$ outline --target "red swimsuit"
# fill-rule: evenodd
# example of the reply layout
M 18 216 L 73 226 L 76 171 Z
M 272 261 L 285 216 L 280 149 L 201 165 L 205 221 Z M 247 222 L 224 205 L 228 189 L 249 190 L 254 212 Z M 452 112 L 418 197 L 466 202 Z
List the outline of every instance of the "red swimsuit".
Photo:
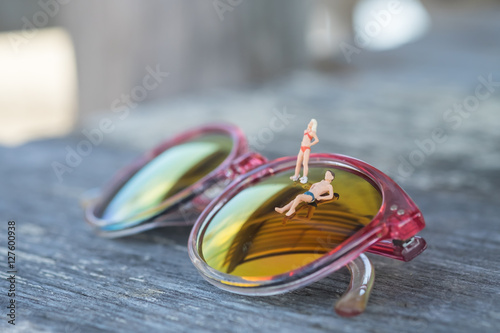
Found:
M 309 131 L 305 130 L 307 131 L 304 131 L 304 136 L 308 136 L 311 141 L 313 138 L 313 136 L 311 136 Z M 310 150 L 312 149 L 308 146 L 302 146 L 300 147 L 302 152 L 304 152 L 308 149 Z

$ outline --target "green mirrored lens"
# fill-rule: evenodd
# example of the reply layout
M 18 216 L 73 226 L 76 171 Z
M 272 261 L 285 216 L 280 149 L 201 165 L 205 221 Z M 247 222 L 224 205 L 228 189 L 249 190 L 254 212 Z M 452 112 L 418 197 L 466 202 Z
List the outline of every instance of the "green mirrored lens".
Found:
M 314 204 L 301 203 L 297 208 L 294 216 L 287 218 L 275 211 L 275 207 L 283 207 L 298 195 L 308 191 L 311 185 L 324 179 L 326 168 L 309 167 L 309 184 L 304 185 L 290 180 L 291 172 L 281 172 L 244 189 L 227 202 L 201 231 L 198 240 L 198 253 L 209 266 L 221 272 L 237 276 L 256 277 L 265 277 L 285 273 L 303 266 L 319 258 L 336 247 L 346 239 L 371 221 L 378 212 L 382 202 L 382 197 L 379 191 L 363 177 L 342 169 L 330 168 L 336 174 L 332 184 L 334 191 L 339 194 L 339 200 L 319 201 Z
M 230 154 L 232 147 L 232 139 L 227 135 L 215 134 L 201 136 L 168 149 L 156 157 L 142 168 L 127 181 L 115 195 L 103 211 L 102 218 L 114 221 L 122 221 L 133 218 L 132 222 L 148 219 L 158 213 L 154 208 L 167 198 L 192 185 L 218 167 Z

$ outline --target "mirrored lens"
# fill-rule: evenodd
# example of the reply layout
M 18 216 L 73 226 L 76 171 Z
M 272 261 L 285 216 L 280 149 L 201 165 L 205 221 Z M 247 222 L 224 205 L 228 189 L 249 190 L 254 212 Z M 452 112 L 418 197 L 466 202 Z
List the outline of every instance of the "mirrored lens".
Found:
M 346 239 L 371 221 L 378 212 L 382 202 L 382 197 L 378 189 L 362 176 L 339 168 L 329 168 L 336 176 L 331 183 L 333 190 L 340 197 L 329 200 L 317 200 L 312 203 L 302 202 L 297 206 L 295 214 L 286 218 L 286 211 L 281 214 L 275 211 L 275 207 L 284 207 L 298 196 L 308 191 L 318 192 L 310 188 L 312 184 L 324 180 L 327 168 L 309 167 L 309 184 L 304 185 L 290 180 L 291 172 L 278 173 L 242 190 L 226 203 L 200 231 L 197 241 L 197 249 L 200 256 L 209 266 L 221 272 L 237 276 L 254 277 L 265 277 L 285 273 L 303 266 L 319 258 L 336 247 Z
M 147 219 L 159 213 L 154 208 L 167 198 L 192 185 L 218 167 L 230 154 L 232 147 L 232 139 L 228 135 L 216 134 L 198 136 L 197 138 L 175 146 L 168 149 L 159 155 L 143 167 L 128 180 L 115 195 L 103 211 L 102 218 L 114 221 L 122 221 L 126 220 L 130 223 Z

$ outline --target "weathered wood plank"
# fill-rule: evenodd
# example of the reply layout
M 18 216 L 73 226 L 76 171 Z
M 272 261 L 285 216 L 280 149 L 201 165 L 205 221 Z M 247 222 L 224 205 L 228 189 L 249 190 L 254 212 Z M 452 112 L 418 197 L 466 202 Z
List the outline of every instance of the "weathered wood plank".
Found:
M 500 324 L 500 259 L 499 201 L 496 193 L 499 186 L 500 145 L 499 122 L 500 91 L 494 94 L 455 131 L 441 118 L 447 108 L 474 92 L 478 76 L 493 73 L 498 81 L 498 36 L 490 32 L 491 27 L 479 24 L 474 27 L 485 43 L 472 50 L 451 42 L 452 48 L 443 46 L 450 34 L 459 36 L 468 29 L 467 22 L 457 21 L 452 32 L 444 30 L 418 43 L 389 54 L 373 55 L 352 67 L 360 71 L 346 76 L 326 77 L 309 74 L 298 74 L 249 92 L 216 93 L 143 107 L 123 122 L 116 122 L 116 130 L 59 183 L 51 167 L 53 161 L 64 161 L 67 145 L 74 148 L 82 137 L 76 136 L 35 142 L 16 148 L 0 148 L 0 251 L 5 251 L 6 220 L 15 219 L 18 229 L 17 330 L 21 332 L 114 332 L 118 331 L 225 332 L 329 332 L 414 331 L 495 332 Z M 303 127 L 312 116 L 320 120 L 319 132 L 321 143 L 314 150 L 344 153 L 366 160 L 397 178 L 424 212 L 428 226 L 422 233 L 429 243 L 429 249 L 411 263 L 402 263 L 371 255 L 376 268 L 375 286 L 366 313 L 348 320 L 332 313 L 332 304 L 347 287 L 349 276 L 345 269 L 304 289 L 273 297 L 245 297 L 224 292 L 205 282 L 190 262 L 186 250 L 189 228 L 170 228 L 116 240 L 97 238 L 84 223 L 78 201 L 83 190 L 101 185 L 121 166 L 164 137 L 200 123 L 223 120 L 237 123 L 250 136 L 257 136 L 274 115 L 272 107 L 285 108 L 295 116 L 269 143 L 262 143 L 261 152 L 270 158 L 296 152 Z M 427 139 L 435 127 L 445 127 L 449 137 L 407 179 L 398 172 L 399 156 L 407 157 L 417 147 L 414 141 Z M 5 320 L 6 260 L 3 254 L 0 261 L 1 331 L 10 329 Z M 490 19 L 496 13 L 483 13 L 483 19 L 499 23 Z M 411 55 L 438 48 L 415 59 Z

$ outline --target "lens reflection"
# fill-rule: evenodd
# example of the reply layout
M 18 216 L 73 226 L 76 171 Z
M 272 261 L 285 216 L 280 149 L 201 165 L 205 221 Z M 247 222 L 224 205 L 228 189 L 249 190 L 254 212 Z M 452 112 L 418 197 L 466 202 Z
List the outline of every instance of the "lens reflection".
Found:
M 114 221 L 123 221 L 135 217 L 130 222 L 141 221 L 151 217 L 158 213 L 154 208 L 167 198 L 192 185 L 215 169 L 228 157 L 232 148 L 232 140 L 228 135 L 213 134 L 197 137 L 197 138 L 170 148 L 159 155 L 142 168 L 127 181 L 108 204 L 103 213 L 102 218 Z
M 372 184 L 360 176 L 338 168 L 330 168 L 336 176 L 332 183 L 334 191 L 340 195 L 339 200 L 318 201 L 314 204 L 301 203 L 296 210 L 296 214 L 289 218 L 276 212 L 273 208 L 284 206 L 298 195 L 308 191 L 311 185 L 324 179 L 326 168 L 309 167 L 309 185 L 290 181 L 291 172 L 282 172 L 244 189 L 236 195 L 221 208 L 208 224 L 204 226 L 198 239 L 198 252 L 208 265 L 219 271 L 236 276 L 262 277 L 285 273 L 305 265 L 321 257 L 371 221 L 378 211 L 382 202 L 381 194 Z

